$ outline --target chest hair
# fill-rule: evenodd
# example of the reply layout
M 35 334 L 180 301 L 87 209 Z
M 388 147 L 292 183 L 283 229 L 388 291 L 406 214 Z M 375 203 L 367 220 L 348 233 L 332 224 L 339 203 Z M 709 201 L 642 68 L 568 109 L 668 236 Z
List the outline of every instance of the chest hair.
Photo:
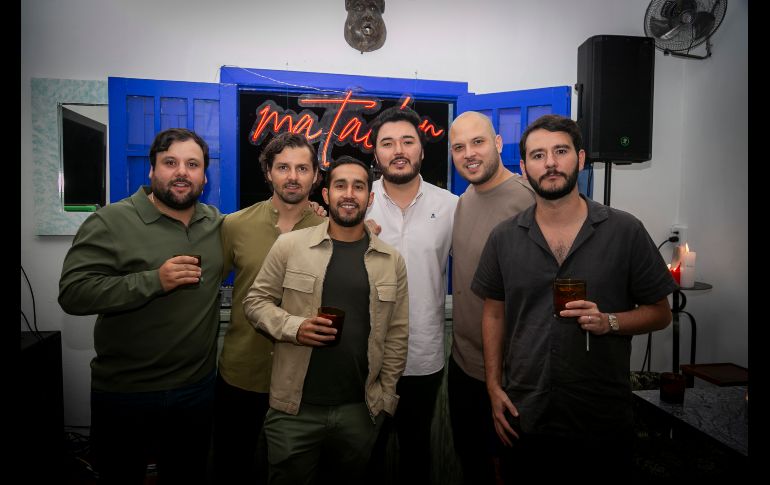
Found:
M 566 258 L 584 221 L 580 220 L 565 226 L 541 226 L 541 230 L 552 253 L 558 262 L 560 267 Z

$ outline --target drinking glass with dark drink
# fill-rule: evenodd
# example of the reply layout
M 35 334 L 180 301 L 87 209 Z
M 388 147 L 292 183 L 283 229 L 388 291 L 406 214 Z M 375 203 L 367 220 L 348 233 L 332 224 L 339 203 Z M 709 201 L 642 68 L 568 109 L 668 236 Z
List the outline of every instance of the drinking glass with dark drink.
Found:
M 318 309 L 317 316 L 328 319 L 332 322 L 331 326 L 337 330 L 334 340 L 327 343 L 327 346 L 336 346 L 341 340 L 345 316 L 344 310 L 335 307 L 327 306 L 323 306 Z

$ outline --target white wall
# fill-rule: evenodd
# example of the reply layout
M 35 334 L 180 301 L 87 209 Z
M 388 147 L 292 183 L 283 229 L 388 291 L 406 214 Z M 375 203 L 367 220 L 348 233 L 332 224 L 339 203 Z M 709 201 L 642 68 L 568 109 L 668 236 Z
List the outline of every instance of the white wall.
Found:
M 697 246 L 698 258 L 705 257 L 697 266 L 699 280 L 715 283 L 715 290 L 711 294 L 690 298 L 698 319 L 698 331 L 709 338 L 698 338 L 699 345 L 698 354 L 703 358 L 717 356 L 722 361 L 745 362 L 747 357 L 746 347 L 748 340 L 748 43 L 748 1 L 731 1 L 727 15 L 717 34 L 718 40 L 711 63 L 688 62 L 684 77 L 683 104 L 681 177 L 683 182 L 678 203 L 680 220 L 688 222 L 689 237 Z
M 56 302 L 61 265 L 72 237 L 35 237 L 33 227 L 32 160 L 30 106 L 30 77 L 103 80 L 110 76 L 216 82 L 221 65 L 469 82 L 470 90 L 477 93 L 575 84 L 577 47 L 590 36 L 600 34 L 641 35 L 647 0 L 551 0 L 536 2 L 477 0 L 471 3 L 457 0 L 387 1 L 384 16 L 389 33 L 384 48 L 363 55 L 349 47 L 343 39 L 344 1 L 296 0 L 292 2 L 257 1 L 149 0 L 117 1 L 113 0 L 21 1 L 22 46 L 21 101 L 21 261 L 34 286 L 40 329 L 62 329 L 65 391 L 65 422 L 69 425 L 88 425 L 89 360 L 93 355 L 92 329 L 94 318 L 64 315 Z M 699 319 L 698 362 L 730 361 L 747 366 L 747 176 L 747 0 L 732 0 L 723 25 L 714 37 L 714 57 L 701 62 L 656 55 L 653 149 L 653 161 L 613 169 L 611 205 L 632 212 L 642 220 L 656 243 L 665 239 L 672 222 L 688 224 L 691 244 L 698 253 L 698 280 L 713 283 L 714 289 L 702 295 L 690 294 L 687 309 Z M 671 367 L 671 329 L 655 335 L 653 369 L 662 371 Z M 635 337 L 631 368 L 640 367 L 645 337 Z M 596 167 L 595 199 L 602 200 L 603 168 Z M 23 285 L 21 307 L 31 316 L 31 302 Z M 689 358 L 687 339 L 682 343 L 682 362 Z M 433 30 L 423 31 L 427 18 Z

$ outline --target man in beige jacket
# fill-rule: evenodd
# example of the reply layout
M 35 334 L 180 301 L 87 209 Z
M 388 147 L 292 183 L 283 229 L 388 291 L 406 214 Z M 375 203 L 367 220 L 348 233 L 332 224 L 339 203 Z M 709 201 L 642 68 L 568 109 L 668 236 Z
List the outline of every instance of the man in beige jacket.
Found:
M 340 157 L 330 168 L 323 194 L 331 215 L 327 223 L 282 235 L 272 247 L 244 302 L 245 315 L 251 323 L 276 339 L 270 390 L 270 406 L 263 429 L 267 438 L 270 484 L 310 483 L 319 474 L 338 483 L 359 483 L 382 422 L 382 411 L 392 415 L 397 405 L 396 384 L 405 367 L 408 336 L 408 289 L 405 263 L 398 252 L 369 232 L 362 221 L 373 198 L 371 172 L 365 164 L 351 157 Z M 345 311 L 344 329 L 338 341 L 330 320 L 315 315 L 320 306 L 334 306 Z

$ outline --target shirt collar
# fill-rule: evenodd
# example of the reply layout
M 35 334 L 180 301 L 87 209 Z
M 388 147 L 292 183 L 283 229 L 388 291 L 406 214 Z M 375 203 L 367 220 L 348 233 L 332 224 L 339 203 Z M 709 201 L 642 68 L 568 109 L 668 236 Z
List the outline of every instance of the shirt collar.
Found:
M 415 202 L 423 196 L 424 181 L 421 175 L 422 174 L 418 174 L 419 181 L 418 190 L 414 198 L 406 208 L 410 207 L 415 204 Z M 384 181 L 381 178 L 379 181 L 379 191 L 384 197 L 388 203 L 398 206 L 390 197 L 387 193 L 385 189 Z
M 578 194 L 587 204 L 587 212 L 586 222 L 593 226 L 605 220 L 609 217 L 609 209 L 608 207 L 593 200 L 589 199 L 582 194 Z M 522 227 L 529 228 L 533 225 L 535 215 L 536 203 L 531 206 L 524 211 L 523 211 L 518 219 L 518 225 Z
M 272 196 L 264 201 L 266 209 L 273 223 L 273 224 L 277 224 L 279 216 L 278 209 L 274 206 Z M 316 213 L 308 205 L 302 209 L 300 218 L 295 225 L 299 224 L 309 217 Z
M 307 240 L 308 247 L 310 248 L 318 246 L 327 241 L 331 244 L 331 238 L 328 233 L 329 223 L 328 216 L 324 221 L 324 222 L 316 226 L 313 226 Z M 369 250 L 374 250 L 383 253 L 389 253 L 389 252 L 383 242 L 375 235 L 371 232 L 368 226 L 364 223 L 364 228 L 369 237 Z
M 130 197 L 140 217 L 145 224 L 149 224 L 154 222 L 161 218 L 163 214 L 153 203 L 149 198 L 151 190 L 150 186 L 143 185 Z M 210 216 L 200 209 L 202 204 L 197 200 L 194 207 L 194 212 L 190 220 L 189 225 Z

